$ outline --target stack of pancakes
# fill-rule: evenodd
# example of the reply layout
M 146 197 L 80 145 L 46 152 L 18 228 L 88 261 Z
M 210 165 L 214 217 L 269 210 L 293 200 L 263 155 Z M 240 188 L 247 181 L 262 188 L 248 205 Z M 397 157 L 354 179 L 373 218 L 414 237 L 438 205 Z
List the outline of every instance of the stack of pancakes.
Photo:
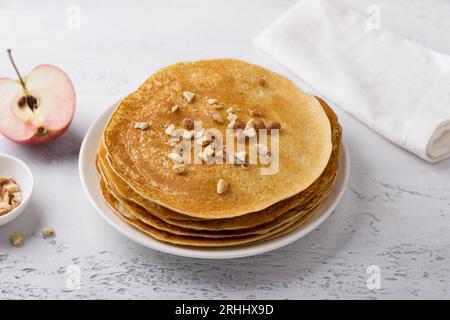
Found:
M 313 216 L 315 210 L 331 191 L 336 177 L 341 137 L 341 128 L 334 113 L 322 100 L 304 93 L 286 78 L 260 67 L 236 60 L 224 59 L 174 64 L 155 73 L 136 91 L 121 101 L 105 128 L 96 163 L 101 179 L 100 184 L 105 200 L 117 215 L 132 226 L 156 239 L 174 244 L 201 247 L 221 247 L 251 244 L 281 236 L 296 229 Z M 201 121 L 202 127 L 216 129 L 223 133 L 240 121 L 248 127 L 249 122 L 258 124 L 258 129 L 279 128 L 278 145 L 278 170 L 273 174 L 263 175 L 261 169 L 271 164 L 264 163 L 249 164 L 240 162 L 230 163 L 185 162 L 173 157 L 173 140 L 192 139 L 192 145 L 203 138 L 199 130 L 186 127 L 186 120 Z M 183 138 L 172 135 L 173 126 L 189 133 Z M 227 149 L 223 158 L 234 156 L 233 151 Z M 218 181 L 224 181 L 226 188 L 219 191 Z M 243 143 L 249 144 L 250 134 Z

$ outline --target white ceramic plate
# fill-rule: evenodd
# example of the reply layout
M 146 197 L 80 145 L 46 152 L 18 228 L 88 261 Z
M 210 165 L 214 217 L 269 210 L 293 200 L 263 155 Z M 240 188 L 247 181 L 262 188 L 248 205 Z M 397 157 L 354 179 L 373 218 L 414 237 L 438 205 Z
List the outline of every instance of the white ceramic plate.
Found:
M 210 259 L 225 259 L 243 257 L 255 255 L 271 251 L 287 245 L 301 238 L 316 228 L 330 215 L 337 205 L 343 194 L 347 183 L 349 172 L 349 158 L 346 146 L 343 144 L 341 149 L 340 164 L 335 184 L 330 194 L 323 203 L 321 203 L 317 209 L 316 214 L 306 223 L 294 231 L 288 234 L 275 239 L 264 242 L 258 244 L 234 248 L 216 248 L 218 249 L 182 247 L 161 242 L 143 233 L 129 225 L 119 218 L 108 206 L 104 200 L 99 185 L 99 177 L 96 171 L 95 162 L 98 147 L 102 134 L 104 128 L 116 106 L 114 105 L 108 109 L 92 124 L 85 137 L 81 147 L 79 161 L 79 168 L 82 185 L 91 203 L 102 217 L 119 232 L 128 238 L 144 246 L 163 252 L 186 257 Z

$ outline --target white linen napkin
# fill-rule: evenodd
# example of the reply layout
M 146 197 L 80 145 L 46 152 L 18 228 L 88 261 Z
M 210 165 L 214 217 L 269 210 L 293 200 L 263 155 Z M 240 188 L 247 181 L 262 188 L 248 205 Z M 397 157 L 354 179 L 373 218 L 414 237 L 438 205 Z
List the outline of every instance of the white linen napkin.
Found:
M 320 95 L 336 104 L 354 116 L 381 135 L 428 161 L 435 162 L 450 156 L 450 57 L 421 46 L 382 28 L 371 28 L 366 17 L 330 1 L 316 0 L 302 0 L 260 34 L 255 40 L 256 45 L 295 73 Z

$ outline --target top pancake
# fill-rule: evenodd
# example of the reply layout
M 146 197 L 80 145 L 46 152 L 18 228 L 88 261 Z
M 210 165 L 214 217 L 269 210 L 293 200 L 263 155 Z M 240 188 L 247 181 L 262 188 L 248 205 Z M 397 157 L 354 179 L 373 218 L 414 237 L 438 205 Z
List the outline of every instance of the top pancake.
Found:
M 229 218 L 261 210 L 301 192 L 313 183 L 322 173 L 328 162 L 332 147 L 330 122 L 317 99 L 304 93 L 286 78 L 257 66 L 240 61 L 227 59 L 180 63 L 170 66 L 155 73 L 137 90 L 121 102 L 105 128 L 104 141 L 113 169 L 141 196 L 177 212 L 193 217 L 211 219 Z M 188 164 L 186 175 L 178 175 L 171 170 L 171 161 L 167 156 L 173 149 L 166 143 L 169 139 L 164 130 L 170 123 L 179 127 L 184 118 L 201 121 L 203 128 L 217 128 L 224 134 L 228 121 L 220 124 L 211 119 L 210 112 L 218 112 L 226 119 L 226 109 L 232 106 L 241 121 L 246 122 L 250 119 L 249 110 L 254 109 L 264 113 L 263 122 L 277 121 L 281 124 L 279 143 L 279 171 L 273 175 L 260 175 L 261 164 L 251 165 L 247 171 L 239 166 L 224 164 Z M 216 183 L 221 177 L 231 185 L 226 194 L 216 194 Z M 146 122 L 150 124 L 149 130 L 134 129 L 135 122 Z M 195 98 L 189 104 L 183 96 L 184 91 L 195 92 Z M 208 99 L 216 99 L 223 109 L 217 111 L 208 103 Z M 170 112 L 173 105 L 179 105 L 178 112 Z M 260 85 L 260 79 L 264 79 L 266 84 Z

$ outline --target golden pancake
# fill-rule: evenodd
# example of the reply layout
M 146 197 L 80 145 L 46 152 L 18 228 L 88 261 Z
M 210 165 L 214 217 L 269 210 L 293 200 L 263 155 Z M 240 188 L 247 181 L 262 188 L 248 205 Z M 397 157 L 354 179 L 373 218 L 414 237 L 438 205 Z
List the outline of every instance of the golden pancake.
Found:
M 132 201 L 146 209 L 148 212 L 168 223 L 187 228 L 199 230 L 229 230 L 254 227 L 260 224 L 267 223 L 293 208 L 296 207 L 301 210 L 306 209 L 309 203 L 315 203 L 314 198 L 321 194 L 325 190 L 329 191 L 331 185 L 334 180 L 338 164 L 339 152 L 339 147 L 341 139 L 341 129 L 333 112 L 323 101 L 319 99 L 329 119 L 332 126 L 332 136 L 333 148 L 329 163 L 323 173 L 313 184 L 300 194 L 281 202 L 262 211 L 228 219 L 200 220 L 182 215 L 173 211 L 152 203 L 149 201 L 140 197 L 127 185 L 106 165 L 104 171 L 108 173 L 105 178 L 108 180 L 109 184 L 114 185 L 120 197 Z M 99 155 L 101 161 L 105 156 L 102 146 L 100 146 Z M 106 160 L 103 161 L 108 164 Z
M 313 211 L 301 216 L 296 220 L 284 224 L 264 234 L 258 234 L 225 238 L 211 238 L 187 236 L 178 235 L 159 230 L 151 226 L 144 223 L 138 219 L 129 219 L 114 207 L 114 202 L 111 198 L 109 192 L 104 195 L 106 202 L 119 217 L 132 226 L 141 231 L 160 241 L 166 242 L 177 245 L 200 247 L 226 247 L 246 245 L 258 242 L 268 238 L 273 238 L 287 229 L 292 230 L 293 226 L 299 227 L 303 222 L 308 220 L 311 215 L 315 212 Z
M 214 238 L 219 239 L 233 237 L 240 237 L 250 235 L 264 234 L 273 230 L 287 223 L 290 223 L 298 220 L 303 215 L 308 213 L 308 211 L 304 211 L 292 210 L 281 217 L 269 223 L 253 228 L 235 230 L 213 231 L 193 230 L 169 224 L 149 214 L 144 210 L 135 205 L 130 205 L 130 203 L 124 202 L 115 195 L 113 191 L 109 189 L 106 183 L 102 179 L 101 184 L 103 194 L 108 193 L 110 194 L 106 196 L 109 200 L 111 205 L 124 216 L 132 220 L 139 220 L 145 224 L 154 228 L 160 231 L 175 235 Z
M 302 193 L 321 176 L 329 161 L 332 150 L 332 138 L 330 122 L 317 99 L 304 93 L 286 78 L 257 66 L 236 60 L 210 60 L 176 64 L 155 73 L 135 92 L 124 99 L 115 111 L 105 129 L 104 142 L 109 163 L 115 173 L 141 197 L 178 213 L 197 218 L 218 219 L 235 217 L 262 210 Z M 167 166 L 168 154 L 173 150 L 167 143 L 166 127 L 174 123 L 178 128 L 184 118 L 202 122 L 203 128 L 217 128 L 223 133 L 229 122 L 218 123 L 212 114 L 219 114 L 219 118 L 226 118 L 225 109 L 231 106 L 240 120 L 247 122 L 253 110 L 257 110 L 265 122 L 273 121 L 281 124 L 279 143 L 279 169 L 276 175 L 261 175 L 260 170 L 264 165 L 251 165 L 248 171 L 237 166 L 225 164 L 187 164 L 187 175 L 178 175 Z M 219 179 L 223 179 L 231 185 L 229 191 L 223 194 L 216 194 L 216 184 Z M 138 130 L 134 125 L 142 121 L 150 125 L 149 130 Z M 196 95 L 189 104 L 184 96 L 185 91 Z M 286 210 L 286 203 L 270 210 L 276 212 Z M 177 112 L 170 112 L 174 105 L 179 107 Z M 209 103 L 210 98 L 217 101 L 214 106 Z M 224 108 L 216 109 L 217 105 Z

